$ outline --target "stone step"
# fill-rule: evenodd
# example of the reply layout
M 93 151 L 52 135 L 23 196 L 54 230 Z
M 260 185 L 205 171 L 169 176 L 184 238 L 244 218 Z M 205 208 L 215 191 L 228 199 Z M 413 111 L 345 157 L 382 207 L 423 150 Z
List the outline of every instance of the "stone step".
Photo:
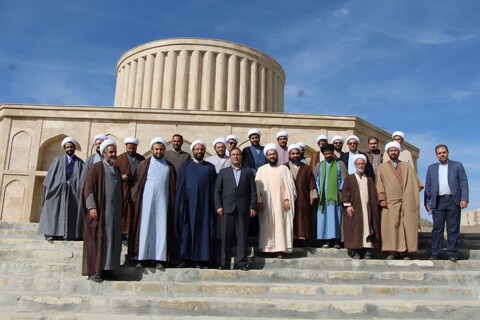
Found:
M 454 300 L 478 300 L 479 292 L 477 287 L 472 287 L 467 285 L 459 287 L 448 285 L 428 285 L 394 284 L 387 280 L 382 284 L 371 284 L 367 282 L 361 285 L 353 284 L 303 283 L 256 282 L 224 281 L 196 281 L 188 282 L 169 279 L 165 281 L 105 281 L 100 284 L 89 281 L 84 278 L 52 278 L 24 277 L 20 278 L 12 277 L 0 277 L 0 285 L 3 292 L 10 292 L 15 295 L 19 292 L 28 292 L 40 295 L 60 292 L 66 296 L 90 295 L 111 297 L 118 296 L 130 296 L 135 300 L 138 296 L 145 297 L 149 296 L 161 298 L 184 297 L 243 297 L 255 299 L 265 297 L 272 299 L 314 299 L 361 300 L 367 298 L 376 300 L 397 299 L 414 299 L 435 300 L 447 297 Z
M 342 301 L 335 300 L 285 299 L 257 299 L 222 297 L 191 297 L 169 298 L 147 297 L 114 297 L 86 295 L 80 296 L 64 296 L 51 294 L 39 296 L 28 293 L 20 293 L 2 299 L 3 304 L 10 302 L 11 310 L 20 313 L 35 310 L 43 310 L 65 312 L 87 312 L 96 317 L 103 313 L 124 315 L 129 314 L 152 316 L 159 314 L 163 316 L 193 316 L 197 315 L 223 317 L 238 316 L 261 317 L 335 319 L 347 318 L 351 319 L 394 318 L 423 318 L 427 317 L 439 319 L 475 319 L 478 313 L 479 307 L 478 301 L 453 300 L 446 301 L 426 300 L 406 300 L 402 299 L 374 301 L 370 300 Z

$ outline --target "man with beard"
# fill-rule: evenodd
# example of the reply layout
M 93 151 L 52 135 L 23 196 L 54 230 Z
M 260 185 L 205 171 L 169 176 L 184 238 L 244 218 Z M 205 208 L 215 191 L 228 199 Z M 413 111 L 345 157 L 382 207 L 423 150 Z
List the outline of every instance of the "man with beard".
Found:
M 319 148 L 319 151 L 314 153 L 314 154 L 309 163 L 310 167 L 313 169 L 314 169 L 316 165 L 324 160 L 324 157 L 322 152 L 321 151 L 321 147 L 326 144 L 328 143 L 328 139 L 326 135 L 319 135 L 316 140 L 316 142 Z
M 238 137 L 234 135 L 230 135 L 225 138 L 225 139 L 227 143 L 226 144 L 227 148 L 226 152 L 225 152 L 227 156 L 230 156 L 230 150 L 234 149 L 233 148 L 237 147 L 238 143 Z
M 165 151 L 165 156 L 164 154 L 165 160 L 166 160 L 173 164 L 177 173 L 178 173 L 182 164 L 186 161 L 191 159 L 191 158 L 190 154 L 182 150 L 183 140 L 183 136 L 179 134 L 174 134 L 172 137 L 172 149 L 174 150 L 169 150 Z
M 222 169 L 217 176 L 215 187 L 215 205 L 218 216 L 221 217 L 221 256 L 220 269 L 230 269 L 231 265 L 231 254 L 234 236 L 236 239 L 236 251 L 235 268 L 245 271 L 248 271 L 247 250 L 247 241 L 249 217 L 255 216 L 257 212 L 257 195 L 254 176 L 250 169 L 241 166 L 242 159 L 240 149 L 232 148 L 230 156 L 231 168 Z
M 94 147 L 95 145 L 95 153 L 91 155 L 86 159 L 85 164 L 85 173 L 87 173 L 90 167 L 91 166 L 95 163 L 100 162 L 103 158 L 103 157 L 100 151 L 100 146 L 102 142 L 108 139 L 107 135 L 102 134 L 98 134 L 94 137 L 93 142 Z
M 374 137 L 370 137 L 368 140 L 369 149 L 370 150 L 365 153 L 369 162 L 371 163 L 374 173 L 374 175 L 376 175 L 378 167 L 383 161 L 383 156 L 381 152 L 378 148 L 378 138 Z
M 122 184 L 124 201 L 122 219 L 122 233 L 125 240 L 127 239 L 130 228 L 130 224 L 133 207 L 133 205 L 130 200 L 131 196 L 130 192 L 134 181 L 134 176 L 139 162 L 146 160 L 143 156 L 137 153 L 137 147 L 139 143 L 139 139 L 132 137 L 126 137 L 124 141 L 126 148 L 126 152 L 121 154 L 117 158 L 116 165 L 119 169 L 122 176 Z
M 381 237 L 380 224 L 380 217 L 378 205 L 378 197 L 373 179 L 365 175 L 366 157 L 360 153 L 354 156 L 355 173 L 348 176 L 344 182 L 341 194 L 341 201 L 343 204 L 343 216 L 344 246 L 351 252 L 353 259 L 358 259 L 362 258 L 371 259 L 371 251 L 374 247 L 378 251 Z
M 205 160 L 211 163 L 215 166 L 216 172 L 217 174 L 221 169 L 225 168 L 230 167 L 230 162 L 229 158 L 226 154 L 226 147 L 227 143 L 225 139 L 223 138 L 217 138 L 213 143 L 212 145 L 214 149 L 216 154 L 212 156 L 207 157 Z
M 288 146 L 289 158 L 289 162 L 285 164 L 290 170 L 294 179 L 297 195 L 295 202 L 295 215 L 293 223 L 294 227 L 294 233 L 299 240 L 301 244 L 305 245 L 311 237 L 311 221 L 312 207 L 318 197 L 314 178 L 311 167 L 305 164 L 300 161 L 300 148 L 295 144 Z
M 341 154 L 340 159 L 344 163 L 346 168 L 347 168 L 348 174 L 355 174 L 356 170 L 354 163 L 355 154 L 356 155 L 365 153 L 359 151 L 358 148 L 360 141 L 359 137 L 355 135 L 350 135 L 346 140 L 349 151 Z M 373 168 L 367 159 L 365 170 L 365 174 L 370 177 L 374 178 Z
M 268 163 L 259 168 L 255 179 L 256 185 L 260 227 L 259 238 L 259 246 L 260 251 L 276 255 L 277 258 L 284 258 L 282 253 L 293 252 L 293 221 L 295 209 L 296 190 L 294 181 L 291 173 L 286 166 L 278 164 L 277 149 L 277 144 L 270 143 L 265 146 L 264 152 L 267 159 Z
M 164 263 L 171 259 L 174 242 L 173 223 L 173 215 L 176 174 L 174 166 L 164 159 L 164 155 L 167 143 L 162 137 L 154 137 L 150 143 L 150 148 L 152 155 L 150 159 L 143 161 L 139 164 L 135 178 L 135 182 L 132 188 L 132 198 L 134 206 L 128 249 L 129 249 L 128 257 L 132 260 L 138 260 L 137 267 L 142 267 L 144 262 L 148 260 L 155 261 L 157 269 L 163 270 L 165 267 Z
M 343 152 L 342 150 L 343 148 L 344 139 L 342 136 L 338 135 L 337 135 L 332 138 L 332 143 L 334 147 L 334 156 L 336 160 L 339 160 Z
M 176 189 L 175 206 L 175 231 L 177 240 L 180 242 L 180 257 L 187 264 L 192 264 L 200 268 L 206 268 L 213 265 L 215 261 L 215 233 L 216 217 L 214 203 L 214 186 L 216 178 L 216 171 L 214 165 L 204 160 L 206 145 L 202 140 L 197 140 L 192 143 L 191 148 L 194 158 L 183 163 L 178 174 Z
M 413 167 L 414 167 L 414 163 L 412 155 L 410 151 L 403 148 L 403 144 L 404 142 L 405 136 L 404 132 L 400 131 L 395 131 L 392 135 L 392 140 L 397 142 L 400 144 L 401 148 L 398 158 L 398 160 L 404 162 L 408 163 Z M 386 151 L 383 155 L 383 162 L 386 162 L 390 160 L 389 156 Z
M 258 168 L 266 163 L 266 159 L 263 151 L 264 147 L 260 145 L 260 141 L 261 133 L 259 129 L 251 129 L 248 133 L 248 137 L 251 144 L 249 147 L 245 147 L 242 151 L 243 166 L 251 169 L 255 175 L 256 171 L 257 173 Z
M 340 199 L 340 194 L 344 180 L 347 174 L 346 169 L 342 161 L 336 161 L 334 154 L 334 146 L 331 144 L 322 145 L 322 152 L 325 158 L 323 162 L 319 163 L 314 170 L 315 179 L 319 197 L 319 203 L 316 215 L 317 224 L 316 225 L 317 230 L 316 235 L 316 239 L 324 242 L 323 248 L 333 247 L 337 249 L 341 249 L 342 225 L 342 211 Z
M 276 135 L 276 139 L 278 143 L 278 149 L 277 147 L 278 157 L 278 161 L 280 164 L 284 164 L 288 163 L 289 159 L 288 146 L 287 147 L 288 139 L 288 132 L 286 131 L 279 131 Z
M 103 140 L 99 150 L 103 157 L 103 161 L 93 164 L 90 168 L 87 174 L 83 190 L 85 215 L 84 216 L 85 223 L 83 249 L 83 258 L 82 275 L 89 276 L 89 279 L 96 282 L 100 282 L 104 279 L 114 277 L 120 266 L 120 261 L 122 242 L 122 231 L 121 218 L 123 202 L 121 181 L 121 175 L 115 164 L 117 156 L 117 146 L 114 140 Z
M 44 234 L 46 240 L 63 239 L 82 239 L 83 233 L 82 194 L 81 178 L 84 168 L 84 164 L 83 160 L 77 157 L 75 153 L 77 143 L 72 137 L 67 137 L 60 143 L 66 154 L 55 158 L 49 169 L 43 184 L 45 188 L 45 200 L 40 217 L 38 234 Z
M 419 193 L 423 186 L 413 166 L 405 162 L 399 161 L 399 156 L 401 149 L 401 145 L 395 141 L 391 141 L 385 147 L 385 151 L 389 157 L 389 161 L 383 163 L 377 170 L 378 174 L 376 181 L 376 186 L 380 205 L 382 208 L 381 232 L 382 236 L 382 251 L 390 252 L 387 259 L 396 259 L 402 257 L 410 260 L 409 253 L 418 251 L 419 205 L 420 207 Z

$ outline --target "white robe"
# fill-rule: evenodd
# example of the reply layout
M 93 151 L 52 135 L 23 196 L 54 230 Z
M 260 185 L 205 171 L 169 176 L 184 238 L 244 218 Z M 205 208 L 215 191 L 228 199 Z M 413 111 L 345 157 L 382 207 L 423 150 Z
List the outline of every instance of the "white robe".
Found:
M 167 257 L 167 216 L 169 193 L 169 184 L 170 170 L 167 162 L 163 159 L 158 160 L 152 157 L 149 167 L 145 184 L 142 203 L 139 242 L 139 247 L 138 260 L 147 260 L 166 261 Z

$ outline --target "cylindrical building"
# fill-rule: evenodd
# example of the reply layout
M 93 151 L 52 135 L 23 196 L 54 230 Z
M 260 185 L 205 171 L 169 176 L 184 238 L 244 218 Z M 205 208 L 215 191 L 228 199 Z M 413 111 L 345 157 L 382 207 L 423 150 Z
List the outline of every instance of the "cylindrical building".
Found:
M 118 62 L 116 75 L 117 79 L 114 107 L 137 108 L 223 111 L 264 112 L 284 112 L 284 98 L 285 74 L 280 64 L 266 54 L 252 48 L 231 42 L 210 39 L 190 38 L 177 38 L 151 42 L 134 48 L 125 53 Z

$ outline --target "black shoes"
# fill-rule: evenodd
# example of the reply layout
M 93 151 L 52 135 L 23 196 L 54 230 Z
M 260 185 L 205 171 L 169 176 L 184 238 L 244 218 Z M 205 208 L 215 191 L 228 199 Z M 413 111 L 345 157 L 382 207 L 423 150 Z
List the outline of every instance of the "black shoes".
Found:
M 458 259 L 456 258 L 458 257 L 451 257 L 450 256 L 449 261 L 456 263 Z
M 90 280 L 94 282 L 99 283 L 103 282 L 104 279 L 99 275 L 92 275 L 88 277 L 88 280 Z
M 433 260 L 439 260 L 440 258 L 440 257 L 436 255 L 432 255 L 429 257 L 429 260 L 435 261 Z

